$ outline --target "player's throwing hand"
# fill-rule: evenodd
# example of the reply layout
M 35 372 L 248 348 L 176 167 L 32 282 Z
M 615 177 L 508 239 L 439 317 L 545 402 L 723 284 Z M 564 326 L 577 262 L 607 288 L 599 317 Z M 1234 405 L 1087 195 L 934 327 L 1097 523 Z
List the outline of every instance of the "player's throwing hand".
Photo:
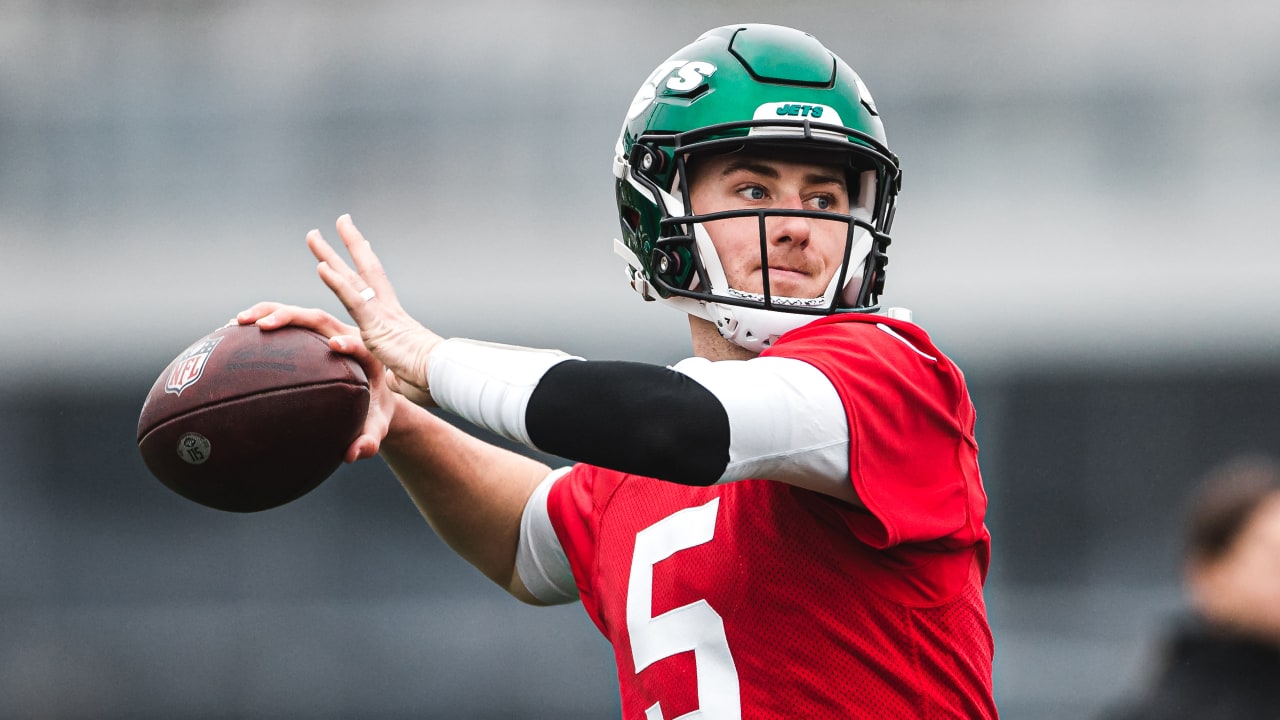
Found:
M 319 262 L 317 269 L 319 276 L 342 303 L 359 328 L 361 342 L 389 369 L 388 386 L 419 405 L 435 405 L 429 394 L 427 376 L 428 357 L 434 346 L 443 339 L 412 318 L 401 306 L 380 261 L 365 238 L 346 213 L 336 221 L 336 229 L 352 260 L 354 271 L 323 238 L 319 230 L 311 230 L 306 237 L 308 247 Z

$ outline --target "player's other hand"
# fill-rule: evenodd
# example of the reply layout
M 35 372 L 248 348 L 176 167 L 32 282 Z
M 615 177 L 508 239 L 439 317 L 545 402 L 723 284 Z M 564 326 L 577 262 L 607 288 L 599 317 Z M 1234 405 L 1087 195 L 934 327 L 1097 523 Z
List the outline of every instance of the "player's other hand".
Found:
M 401 306 L 378 257 L 348 215 L 344 214 L 336 221 L 336 229 L 352 261 L 353 270 L 324 239 L 318 229 L 310 231 L 306 237 L 308 247 L 319 262 L 317 269 L 319 276 L 342 303 L 359 328 L 359 336 L 365 347 L 392 373 L 386 380 L 392 390 L 420 405 L 430 407 L 435 405 L 429 394 L 427 376 L 428 357 L 433 347 L 443 339 L 412 318 Z
M 370 391 L 370 405 L 361 433 L 348 448 L 344 460 L 349 463 L 376 455 L 386 435 L 396 408 L 396 396 L 387 383 L 388 373 L 384 366 L 360 341 L 358 328 L 344 323 L 326 311 L 270 302 L 260 302 L 235 315 L 234 321 L 241 325 L 255 324 L 266 331 L 288 326 L 297 326 L 312 330 L 328 338 L 330 347 L 335 351 L 352 356 L 362 366 L 369 381 Z

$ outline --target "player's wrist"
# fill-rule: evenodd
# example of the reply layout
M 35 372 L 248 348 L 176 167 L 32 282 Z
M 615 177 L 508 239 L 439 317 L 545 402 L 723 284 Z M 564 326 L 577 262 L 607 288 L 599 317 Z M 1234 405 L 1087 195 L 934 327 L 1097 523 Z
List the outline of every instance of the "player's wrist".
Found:
M 431 356 L 435 350 L 445 339 L 424 327 L 420 331 L 417 356 L 413 364 L 413 371 L 411 375 L 413 388 L 418 391 L 417 397 L 409 397 L 416 403 L 424 407 L 438 407 L 430 392 L 429 370 Z M 402 382 L 406 379 L 401 377 Z
M 430 430 L 436 424 L 448 424 L 403 394 L 395 393 L 393 399 L 386 434 L 382 442 L 384 448 L 393 448 L 420 443 L 422 433 Z

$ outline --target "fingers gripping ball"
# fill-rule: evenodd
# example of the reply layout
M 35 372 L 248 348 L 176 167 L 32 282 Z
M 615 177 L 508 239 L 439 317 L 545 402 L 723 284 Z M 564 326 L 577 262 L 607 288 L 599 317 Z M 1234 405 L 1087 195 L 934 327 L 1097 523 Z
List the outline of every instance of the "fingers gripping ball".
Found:
M 333 473 L 342 462 L 346 450 L 361 431 L 370 402 L 367 378 L 356 360 L 331 351 L 324 336 L 294 326 L 266 332 L 254 326 L 229 325 L 201 338 L 174 359 L 154 383 L 142 408 L 138 428 L 139 449 L 148 468 L 161 482 L 182 496 L 212 508 L 236 512 L 256 512 L 285 504 L 311 491 Z

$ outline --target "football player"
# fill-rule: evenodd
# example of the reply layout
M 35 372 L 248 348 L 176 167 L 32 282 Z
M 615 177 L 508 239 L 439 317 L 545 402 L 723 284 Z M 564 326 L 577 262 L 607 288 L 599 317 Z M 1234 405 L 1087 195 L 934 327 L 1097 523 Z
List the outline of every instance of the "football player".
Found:
M 373 379 L 373 403 L 364 433 L 348 450 L 348 461 L 381 453 L 437 532 L 460 554 L 519 599 L 536 604 L 580 602 L 614 649 L 625 718 L 995 718 L 991 678 L 993 647 L 982 592 L 990 554 L 971 403 L 962 373 L 903 312 L 879 309 L 890 229 L 901 176 L 870 92 L 850 67 L 809 34 L 778 26 L 750 24 L 711 29 L 649 74 L 627 111 L 613 162 L 621 235 L 614 248 L 625 259 L 632 287 L 644 298 L 688 313 L 694 356 L 671 367 L 586 360 L 558 352 L 439 337 L 406 314 L 372 248 L 345 214 L 336 224 L 350 265 L 314 230 L 307 237 L 322 279 L 344 304 L 356 327 L 319 311 L 262 302 L 237 318 L 269 329 L 297 323 L 330 335 L 333 348 L 359 357 Z M 437 406 L 501 435 L 577 463 L 557 470 L 479 441 L 424 410 Z

